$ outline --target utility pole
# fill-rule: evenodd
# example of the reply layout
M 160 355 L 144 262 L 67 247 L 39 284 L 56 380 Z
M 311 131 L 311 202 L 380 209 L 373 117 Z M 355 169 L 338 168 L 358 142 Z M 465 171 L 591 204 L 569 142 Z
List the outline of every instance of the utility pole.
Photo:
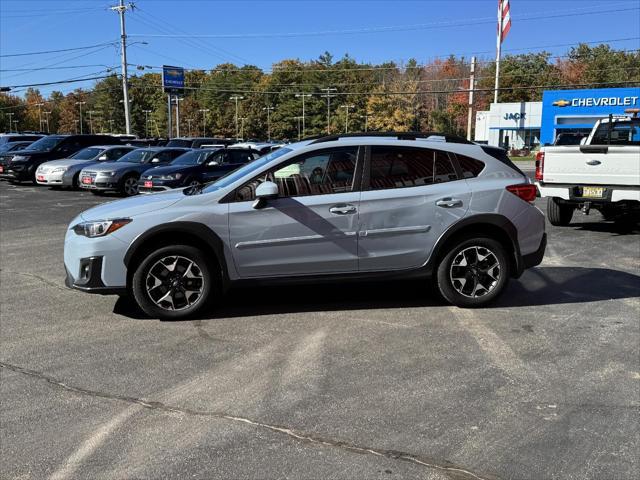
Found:
M 136 6 L 132 3 L 124 4 L 124 0 L 119 0 L 119 5 L 111 7 L 111 10 L 118 12 L 120 19 L 121 41 L 121 70 L 123 91 L 126 134 L 131 134 L 131 122 L 129 106 L 128 83 L 127 61 L 126 46 L 126 39 L 127 41 L 125 26 L 125 14 L 127 10 L 133 10 Z
M 234 100 L 235 102 L 235 124 L 236 140 L 240 139 L 239 138 L 238 121 L 238 104 L 239 100 L 243 100 L 245 98 L 239 95 L 235 95 L 231 97 L 230 96 L 230 100 Z
M 367 114 L 362 114 L 364 115 L 359 115 L 360 118 L 364 118 L 365 123 L 364 124 L 364 132 L 367 132 L 368 130 L 368 121 L 369 115 Z
M 475 82 L 475 73 L 476 57 L 472 56 L 471 60 L 470 73 L 469 93 L 468 108 L 467 131 L 467 140 L 471 140 L 472 127 L 473 109 L 474 96 Z
M 79 106 L 79 119 L 80 133 L 82 136 L 83 132 L 82 113 L 82 105 L 86 104 L 86 102 L 84 101 L 78 101 L 74 103 Z
M 15 132 L 18 133 L 18 120 L 13 120 L 14 128 Z
M 296 116 L 298 117 L 293 117 L 297 120 L 298 134 L 298 141 L 302 140 L 301 139 L 301 120 L 304 118 L 300 116 Z
M 209 109 L 200 109 L 199 112 L 201 112 L 203 115 L 203 137 L 206 137 L 206 114 L 211 110 Z
M 92 114 L 96 113 L 95 111 L 91 110 L 90 109 L 87 113 L 89 114 L 90 132 L 92 134 L 94 133 L 93 128 L 92 118 Z
M 11 133 L 12 132 L 12 128 L 13 124 L 12 118 L 14 114 L 13 112 L 8 112 L 7 114 L 9 117 L 9 133 Z
M 305 98 L 308 98 L 312 96 L 312 94 L 307 94 L 301 93 L 299 94 L 295 94 L 296 99 L 297 98 L 301 98 L 302 100 L 302 135 L 306 137 L 305 118 Z
M 356 106 L 347 104 L 345 105 L 341 105 L 340 108 L 344 108 L 345 110 L 345 134 L 348 133 L 349 110 L 351 108 L 356 108 L 354 107 Z
M 40 102 L 35 104 L 38 108 L 39 116 L 39 131 L 42 131 L 43 128 L 42 111 L 41 109 L 44 104 L 45 103 Z
M 328 88 L 320 89 L 326 92 L 323 96 L 322 94 L 321 97 L 327 98 L 327 135 L 330 135 L 330 100 L 333 96 L 334 97 L 338 95 L 334 93 L 331 93 L 337 91 L 337 89 L 336 88 L 326 87 Z
M 148 114 L 152 112 L 152 110 L 147 109 L 142 111 L 145 113 L 145 135 L 148 139 L 149 137 L 149 131 Z
M 49 116 L 52 112 L 50 111 L 46 111 L 42 113 L 46 114 L 45 115 L 46 119 L 47 131 L 47 133 L 50 133 L 50 129 Z
M 192 136 L 192 131 L 191 124 L 193 120 L 192 118 L 187 118 L 188 130 L 188 136 Z
M 244 138 L 244 124 L 247 117 L 240 117 L 240 119 L 239 119 L 241 123 L 240 132 L 240 138 Z
M 274 107 L 272 106 L 266 106 L 268 107 L 264 107 L 262 110 L 267 112 L 267 120 L 268 138 L 269 143 L 271 140 L 270 118 L 270 112 L 274 110 Z

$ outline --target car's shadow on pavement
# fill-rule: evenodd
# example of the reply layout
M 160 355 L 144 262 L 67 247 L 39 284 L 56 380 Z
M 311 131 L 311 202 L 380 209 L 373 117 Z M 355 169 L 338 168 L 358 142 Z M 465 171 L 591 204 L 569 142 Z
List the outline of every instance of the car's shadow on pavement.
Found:
M 206 312 L 194 319 L 206 320 L 305 312 L 411 308 L 418 307 L 442 307 L 447 305 L 424 281 L 395 281 L 393 282 L 343 283 L 291 286 L 257 287 L 231 290 L 215 309 Z M 629 273 L 605 268 L 563 267 L 549 267 L 536 268 L 526 271 L 520 279 L 512 281 L 502 296 L 487 308 L 503 308 L 591 302 L 616 299 L 640 297 L 640 277 Z M 121 298 L 114 304 L 114 313 L 132 318 L 143 319 L 147 318 L 130 299 Z
M 582 223 L 573 223 L 563 228 L 573 228 L 577 230 L 604 233 L 609 233 L 613 236 L 617 236 L 640 235 L 640 224 L 631 222 L 618 223 L 614 222 L 584 222 Z

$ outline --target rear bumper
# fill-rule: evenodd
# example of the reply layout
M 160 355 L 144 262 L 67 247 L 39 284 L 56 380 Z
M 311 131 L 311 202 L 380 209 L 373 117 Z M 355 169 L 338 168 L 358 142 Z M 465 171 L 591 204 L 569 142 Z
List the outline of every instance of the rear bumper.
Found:
M 602 203 L 610 203 L 624 201 L 640 201 L 640 186 L 608 185 L 578 184 L 546 184 L 542 182 L 535 182 L 542 197 L 553 197 L 558 198 L 570 203 L 580 204 L 588 201 L 593 204 Z M 603 193 L 602 197 L 585 197 L 582 195 L 583 187 L 598 187 L 603 188 Z
M 538 265 L 542 262 L 545 252 L 547 244 L 547 235 L 548 234 L 544 233 L 539 247 L 536 251 L 522 256 L 522 264 L 523 270 L 534 267 Z

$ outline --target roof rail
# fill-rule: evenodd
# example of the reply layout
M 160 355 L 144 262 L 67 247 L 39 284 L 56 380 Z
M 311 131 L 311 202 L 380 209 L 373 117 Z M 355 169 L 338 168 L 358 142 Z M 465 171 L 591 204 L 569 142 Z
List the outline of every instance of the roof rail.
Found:
M 395 137 L 399 140 L 415 140 L 419 138 L 425 139 L 434 136 L 443 137 L 447 143 L 456 143 L 471 144 L 473 143 L 460 136 L 439 132 L 360 132 L 362 133 L 343 134 L 339 134 L 324 136 L 314 140 L 311 144 L 323 143 L 338 140 L 342 138 L 375 137 Z

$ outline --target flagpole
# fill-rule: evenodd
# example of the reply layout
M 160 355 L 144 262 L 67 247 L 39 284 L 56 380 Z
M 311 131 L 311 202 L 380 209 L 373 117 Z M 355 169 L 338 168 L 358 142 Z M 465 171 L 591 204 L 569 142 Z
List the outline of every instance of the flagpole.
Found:
M 503 23 L 503 0 L 498 0 L 498 17 L 499 23 L 498 23 L 497 46 L 495 78 L 494 99 L 494 103 L 498 103 L 499 75 L 500 68 L 501 48 L 502 39 Z

